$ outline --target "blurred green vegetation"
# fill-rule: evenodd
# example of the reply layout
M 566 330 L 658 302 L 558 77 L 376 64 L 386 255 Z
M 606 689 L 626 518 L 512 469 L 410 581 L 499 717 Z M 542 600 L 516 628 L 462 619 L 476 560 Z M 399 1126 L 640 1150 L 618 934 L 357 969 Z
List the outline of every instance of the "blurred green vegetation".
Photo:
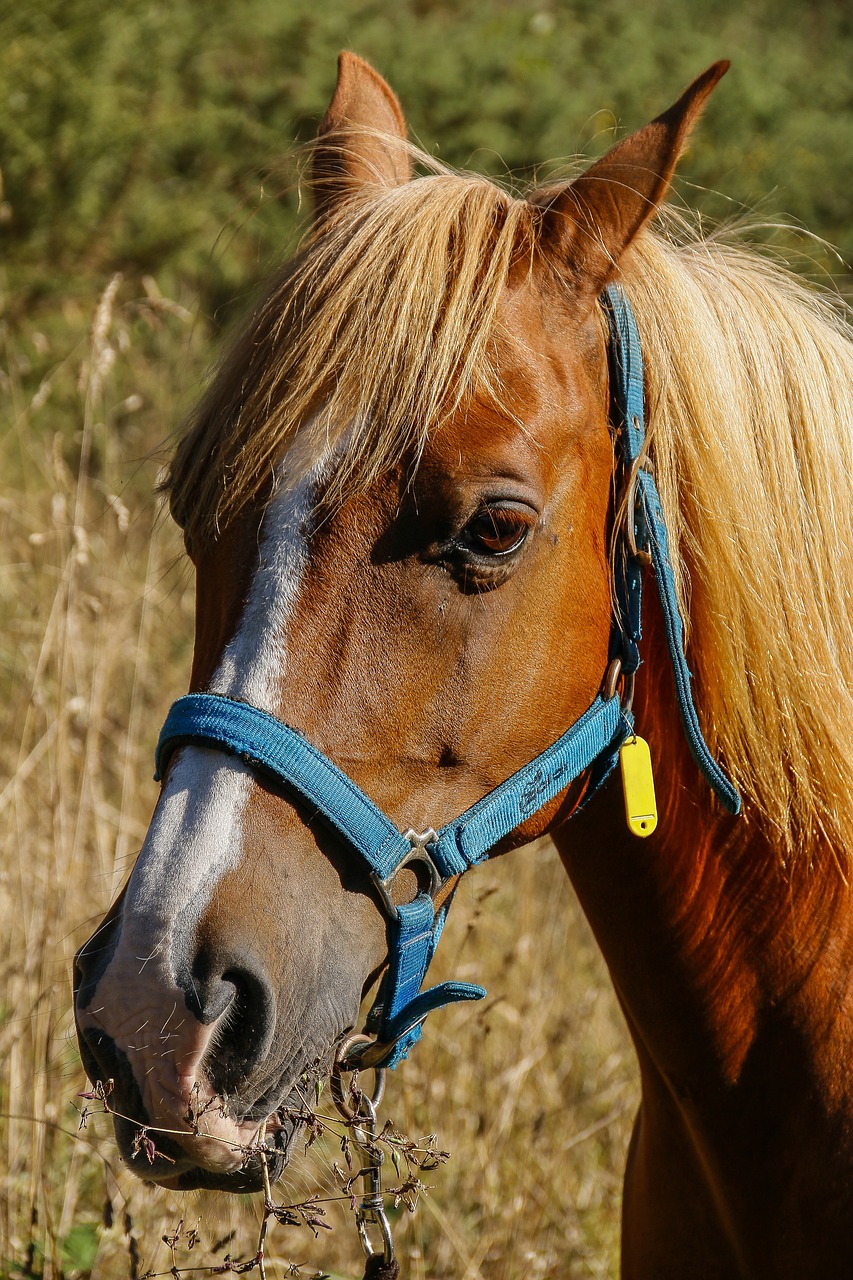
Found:
M 497 0 L 263 0 L 126 0 L 29 0 L 0 16 L 0 167 L 4 179 L 0 225 L 8 308 L 31 308 L 35 300 L 87 295 L 113 271 L 155 275 L 172 294 L 187 289 L 211 315 L 289 249 L 300 215 L 298 187 L 287 153 L 310 137 L 333 88 L 337 50 L 350 47 L 374 62 L 398 90 L 416 138 L 451 162 L 524 177 L 542 161 L 605 149 L 617 131 L 636 127 L 668 105 L 693 76 L 718 57 L 731 57 L 733 69 L 718 91 L 683 167 L 683 198 L 709 208 L 705 188 L 726 193 L 709 207 L 723 217 L 758 206 L 762 216 L 791 216 L 853 257 L 849 193 L 853 164 L 853 7 L 845 0 L 650 0 Z M 839 264 L 816 248 L 822 267 L 839 271 Z
M 163 708 L 186 687 L 192 637 L 192 583 L 176 530 L 158 515 L 153 493 L 161 444 L 196 393 L 220 327 L 274 262 L 288 254 L 308 207 L 300 198 L 294 144 L 310 139 L 332 91 L 338 49 L 352 48 L 372 61 L 398 91 L 416 139 L 450 161 L 516 180 L 581 151 L 592 156 L 666 107 L 694 75 L 720 56 L 733 61 L 683 162 L 676 197 L 724 219 L 755 208 L 768 222 L 786 213 L 853 256 L 849 193 L 853 162 L 850 0 L 545 0 L 157 0 L 10 0 L 0 7 L 0 490 L 0 686 L 5 722 L 0 738 L 0 798 L 7 838 L 0 879 L 0 1129 L 0 1276 L 105 1280 L 163 1260 L 163 1228 L 191 1212 L 167 1192 L 157 1199 L 117 1165 L 107 1124 L 77 1139 L 71 1103 L 84 1078 L 67 1037 L 71 954 L 106 908 L 144 834 L 154 792 L 144 785 Z M 462 898 L 444 955 L 459 977 L 493 973 L 500 994 L 471 1022 L 451 1011 L 407 1070 L 408 1085 L 394 1104 L 407 1132 L 448 1125 L 455 1159 L 399 1241 L 413 1276 L 556 1276 L 613 1276 L 618 1252 L 620 1178 L 637 1091 L 633 1056 L 603 969 L 556 863 L 543 873 L 539 860 L 516 862 L 512 880 L 487 867 Z M 258 1239 L 254 1208 L 220 1200 L 207 1207 L 206 1236 L 247 1257 Z M 275 1244 L 352 1275 L 359 1246 L 347 1231 L 332 1241 Z M 831 253 L 804 241 L 812 272 L 841 271 Z M 221 1264 L 222 1249 L 211 1243 L 204 1257 Z

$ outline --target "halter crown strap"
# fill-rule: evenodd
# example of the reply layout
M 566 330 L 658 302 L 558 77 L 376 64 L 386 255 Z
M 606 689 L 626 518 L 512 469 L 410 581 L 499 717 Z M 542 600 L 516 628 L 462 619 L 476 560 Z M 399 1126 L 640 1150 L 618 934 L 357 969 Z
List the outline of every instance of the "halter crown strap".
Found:
M 610 327 L 611 378 L 613 382 L 613 397 L 622 431 L 626 473 L 636 484 L 633 510 L 635 546 L 650 554 L 664 618 L 667 646 L 674 674 L 677 704 L 693 759 L 726 810 L 735 815 L 741 810 L 741 796 L 710 751 L 702 733 L 692 695 L 691 676 L 684 651 L 684 628 L 678 605 L 663 508 L 652 470 L 641 461 L 645 442 L 643 365 L 640 339 L 633 311 L 622 288 L 611 284 L 605 291 L 604 300 Z M 623 670 L 631 673 L 639 664 L 640 617 L 642 572 L 639 558 L 628 556 L 621 584 L 625 636 Z

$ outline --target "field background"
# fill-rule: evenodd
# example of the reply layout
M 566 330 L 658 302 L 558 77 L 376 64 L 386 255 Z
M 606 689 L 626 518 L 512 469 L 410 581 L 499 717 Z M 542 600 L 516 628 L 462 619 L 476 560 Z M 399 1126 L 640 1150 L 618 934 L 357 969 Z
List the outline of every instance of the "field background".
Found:
M 265 272 L 290 251 L 307 216 L 293 146 L 309 139 L 333 87 L 335 55 L 344 46 L 368 56 L 399 90 L 417 139 L 449 161 L 520 181 L 545 161 L 601 152 L 618 134 L 654 116 L 712 59 L 734 60 L 683 166 L 675 198 L 718 220 L 744 220 L 819 282 L 849 288 L 853 162 L 853 11 L 846 1 L 545 0 L 447 4 L 439 0 L 123 0 L 37 0 L 0 9 L 0 807 L 0 1279 L 135 1276 L 211 1266 L 253 1253 L 259 1201 L 147 1192 L 117 1165 L 104 1115 L 77 1132 L 84 1081 L 70 1031 L 70 957 L 121 885 L 142 839 L 155 796 L 150 757 L 168 703 L 186 689 L 192 639 L 192 581 L 176 534 L 152 494 L 171 436 L 199 390 L 223 330 L 239 316 Z M 435 1130 L 453 1159 L 427 1178 L 434 1189 L 413 1217 L 401 1209 L 395 1231 L 408 1276 L 464 1280 L 617 1275 L 620 1179 L 637 1087 L 633 1058 L 602 965 L 554 856 L 546 847 L 481 870 L 463 887 L 440 963 L 441 972 L 484 981 L 491 995 L 483 1010 L 454 1009 L 435 1016 L 424 1043 L 394 1078 L 383 1112 L 413 1136 Z M 269 1273 L 360 1276 L 358 1245 L 345 1211 L 329 1207 L 333 1233 L 274 1228 Z M 328 1183 L 334 1140 L 314 1149 L 286 1193 L 299 1200 Z M 781 213 L 840 248 L 775 227 Z M 161 1239 L 184 1223 L 174 1253 Z

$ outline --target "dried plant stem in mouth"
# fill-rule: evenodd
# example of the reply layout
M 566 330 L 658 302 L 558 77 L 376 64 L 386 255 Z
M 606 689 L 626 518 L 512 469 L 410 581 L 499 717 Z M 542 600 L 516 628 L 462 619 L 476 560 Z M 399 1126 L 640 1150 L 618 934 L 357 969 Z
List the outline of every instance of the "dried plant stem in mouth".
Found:
M 264 1209 L 259 1230 L 257 1257 L 259 1274 L 262 1280 L 266 1280 L 266 1273 L 264 1257 L 264 1250 L 269 1221 L 272 1214 L 273 1205 L 268 1163 L 265 1146 L 267 1122 L 263 1121 L 258 1134 L 259 1156 L 262 1171 L 264 1200 Z
M 305 1226 L 318 1238 L 320 1229 L 332 1231 L 323 1205 L 336 1202 L 346 1206 L 355 1214 L 359 1198 L 355 1189 L 364 1171 L 352 1157 L 353 1130 L 358 1129 L 360 1120 L 319 1114 L 300 1093 L 300 1108 L 283 1108 L 260 1125 L 251 1144 L 240 1144 L 218 1136 L 216 1140 L 241 1152 L 247 1161 L 256 1156 L 260 1165 L 264 1200 L 254 1255 L 241 1261 L 226 1255 L 221 1264 L 188 1267 L 179 1265 L 177 1252 L 180 1245 L 191 1251 L 200 1241 L 199 1225 L 185 1230 L 183 1217 L 174 1231 L 163 1234 L 161 1239 L 171 1251 L 171 1266 L 165 1271 L 132 1272 L 141 1280 L 197 1274 L 243 1274 L 255 1271 L 265 1280 L 267 1275 L 267 1241 L 271 1219 L 283 1226 Z M 267 1135 L 283 1120 L 296 1121 L 304 1128 L 306 1149 L 312 1147 L 324 1134 L 333 1138 L 346 1163 L 346 1171 L 334 1160 L 330 1160 L 329 1169 L 339 1194 L 324 1196 L 317 1194 L 297 1204 L 275 1203 L 270 1174 Z M 396 1208 L 402 1205 L 413 1214 L 420 1198 L 429 1188 L 418 1175 L 447 1163 L 450 1153 L 440 1148 L 434 1133 L 413 1141 L 400 1131 L 389 1119 L 371 1141 L 386 1151 L 396 1172 L 397 1184 L 383 1188 L 382 1196 Z M 113 1081 L 95 1082 L 92 1088 L 78 1094 L 85 1102 L 80 1112 L 79 1129 L 86 1129 L 92 1114 L 109 1114 L 135 1125 L 139 1132 L 134 1147 L 134 1156 L 144 1156 L 151 1163 L 162 1156 L 152 1135 L 186 1137 L 199 1117 L 191 1111 L 186 1132 L 147 1126 L 114 1110 L 109 1104 Z M 288 1263 L 286 1275 L 300 1276 L 302 1264 Z

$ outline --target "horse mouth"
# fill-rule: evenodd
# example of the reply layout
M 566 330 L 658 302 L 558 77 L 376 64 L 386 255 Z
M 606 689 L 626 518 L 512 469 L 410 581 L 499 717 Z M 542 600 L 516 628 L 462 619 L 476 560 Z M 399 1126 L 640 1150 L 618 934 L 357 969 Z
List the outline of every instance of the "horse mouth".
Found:
M 226 1095 L 201 1082 L 188 1094 L 174 1087 L 162 1089 L 161 1109 L 146 1105 L 126 1054 L 104 1033 L 90 1030 L 80 1038 L 83 1061 L 91 1080 L 109 1076 L 108 1086 L 96 1085 L 96 1096 L 112 1116 L 116 1140 L 124 1164 L 142 1181 L 176 1191 L 207 1189 L 246 1193 L 263 1188 L 266 1174 L 271 1184 L 282 1176 L 298 1135 L 313 1118 L 307 1107 L 304 1090 L 314 1088 L 307 1081 L 323 1074 L 320 1062 L 301 1076 L 301 1085 L 291 1086 L 292 1076 L 250 1101 L 237 1090 Z
M 298 1135 L 305 1125 L 304 1105 L 294 1095 L 262 1124 L 249 1120 L 228 1119 L 227 1125 L 234 1135 L 229 1141 L 220 1119 L 215 1137 L 198 1126 L 184 1134 L 161 1131 L 115 1109 L 113 1115 L 116 1140 L 124 1162 L 142 1181 L 172 1190 L 217 1190 L 235 1193 L 249 1193 L 263 1189 L 266 1176 L 272 1185 L 283 1175 Z

